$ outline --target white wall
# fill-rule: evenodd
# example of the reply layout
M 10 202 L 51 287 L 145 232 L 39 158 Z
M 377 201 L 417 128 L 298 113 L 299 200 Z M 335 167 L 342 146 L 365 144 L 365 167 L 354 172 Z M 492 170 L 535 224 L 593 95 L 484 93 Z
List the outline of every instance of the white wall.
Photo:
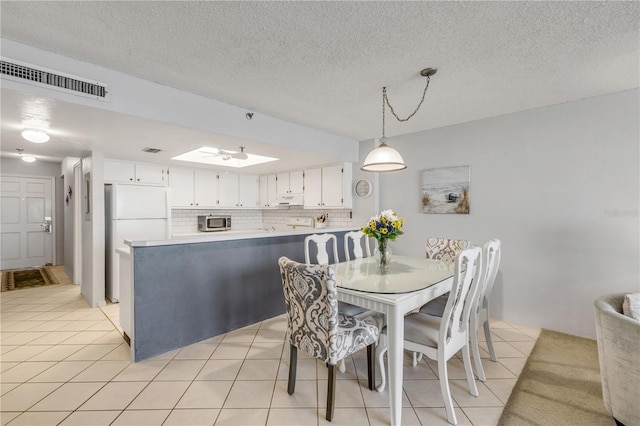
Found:
M 510 321 L 538 326 L 582 336 L 594 338 L 593 300 L 600 295 L 617 292 L 640 291 L 639 199 L 640 195 L 639 158 L 640 93 L 638 89 L 392 138 L 388 142 L 402 154 L 408 166 L 406 171 L 380 175 L 381 209 L 391 208 L 406 219 L 405 232 L 392 246 L 394 254 L 423 255 L 426 236 L 442 236 L 468 239 L 478 245 L 491 238 L 500 238 L 503 244 L 502 264 L 492 299 L 492 314 Z M 470 215 L 428 215 L 419 213 L 419 182 L 422 169 L 458 165 L 471 165 Z
M 75 164 L 81 159 L 73 157 L 66 157 L 61 164 L 61 168 L 63 180 L 63 193 L 59 195 L 59 198 L 64 199 L 63 207 L 64 217 L 64 227 L 65 231 L 63 240 L 64 244 L 64 269 L 69 278 L 73 280 L 74 276 L 74 198 L 81 196 L 81 192 L 80 188 L 75 188 L 73 169 Z M 71 195 L 69 195 L 69 188 L 71 188 Z
M 364 226 L 372 216 L 376 215 L 379 211 L 380 194 L 379 187 L 381 174 L 362 171 L 360 168 L 368 153 L 377 146 L 376 141 L 372 140 L 360 142 L 359 156 L 363 160 L 358 164 L 353 164 L 353 177 L 352 188 L 353 198 L 353 225 Z M 355 195 L 354 189 L 355 183 L 360 179 L 366 179 L 372 184 L 372 193 L 367 197 L 361 198 Z
M 105 306 L 105 236 L 104 187 L 104 157 L 102 153 L 93 152 L 90 157 L 82 158 L 82 169 L 83 177 L 89 174 L 90 178 L 89 190 L 87 194 L 87 185 L 83 179 L 83 187 L 81 193 L 84 201 L 88 195 L 91 199 L 90 212 L 87 216 L 83 202 L 82 235 L 82 269 L 81 292 L 86 301 L 93 307 Z

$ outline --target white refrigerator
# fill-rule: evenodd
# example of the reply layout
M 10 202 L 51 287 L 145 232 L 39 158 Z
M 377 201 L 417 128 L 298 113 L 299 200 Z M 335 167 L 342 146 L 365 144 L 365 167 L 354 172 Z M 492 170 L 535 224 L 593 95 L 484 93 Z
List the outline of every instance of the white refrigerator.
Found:
M 168 238 L 169 220 L 169 212 L 166 187 L 158 187 L 137 185 L 113 184 L 105 186 L 105 289 L 106 297 L 112 302 L 118 302 L 120 297 L 119 284 L 119 255 L 115 252 L 119 248 L 129 248 L 123 240 L 163 240 Z

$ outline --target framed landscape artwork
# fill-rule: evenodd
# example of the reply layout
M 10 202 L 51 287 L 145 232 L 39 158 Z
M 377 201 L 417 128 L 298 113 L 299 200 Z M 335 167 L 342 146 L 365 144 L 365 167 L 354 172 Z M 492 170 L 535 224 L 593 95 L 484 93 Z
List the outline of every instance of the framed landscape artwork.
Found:
M 442 168 L 426 169 L 421 172 L 421 212 L 428 214 L 469 214 L 470 209 L 469 196 L 470 174 L 470 166 L 458 166 Z

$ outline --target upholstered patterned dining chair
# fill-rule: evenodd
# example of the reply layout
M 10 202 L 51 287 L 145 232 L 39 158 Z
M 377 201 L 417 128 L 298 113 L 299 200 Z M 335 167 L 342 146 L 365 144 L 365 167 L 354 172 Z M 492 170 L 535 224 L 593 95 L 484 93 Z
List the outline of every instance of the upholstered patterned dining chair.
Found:
M 426 244 L 426 257 L 430 259 L 442 260 L 449 263 L 453 263 L 458 253 L 464 249 L 470 247 L 470 242 L 466 240 L 441 238 L 439 237 L 428 237 Z
M 324 234 L 313 234 L 306 237 L 304 243 L 305 262 L 308 264 L 316 264 L 325 265 L 339 262 L 337 238 L 334 234 L 326 233 Z M 340 312 L 346 315 L 353 316 L 359 319 L 372 316 L 376 319 L 378 323 L 382 324 L 382 320 L 375 317 L 383 315 L 370 310 L 344 302 L 339 302 L 338 307 Z M 347 370 L 344 360 L 339 363 L 339 370 L 342 374 Z M 315 258 L 314 260 L 312 254 L 315 251 Z
M 285 300 L 290 350 L 288 393 L 292 395 L 295 389 L 297 358 L 297 349 L 328 364 L 328 377 L 326 419 L 331 422 L 334 412 L 336 376 L 335 366 L 342 359 L 362 349 L 367 348 L 368 374 L 368 389 L 373 390 L 375 379 L 374 345 L 379 338 L 379 330 L 372 319 L 368 318 L 362 320 L 339 312 L 338 307 L 336 283 L 333 267 L 326 265 L 310 265 L 298 263 L 282 256 L 278 261 L 280 269 Z
M 447 361 L 455 355 L 458 351 L 462 351 L 464 365 L 469 391 L 473 396 L 479 396 L 472 369 L 469 347 L 470 319 L 481 281 L 479 277 L 482 270 L 482 256 L 480 247 L 473 247 L 461 251 L 455 259 L 455 269 L 452 286 L 443 315 L 439 317 L 428 315 L 418 312 L 407 315 L 404 320 L 404 349 L 418 352 L 437 362 L 438 366 L 438 376 L 447 416 L 448 422 L 455 425 L 457 421 L 453 406 L 448 379 Z M 382 382 L 377 390 L 382 391 L 385 385 L 384 353 L 388 350 L 386 329 L 383 329 L 376 352 L 381 372 Z

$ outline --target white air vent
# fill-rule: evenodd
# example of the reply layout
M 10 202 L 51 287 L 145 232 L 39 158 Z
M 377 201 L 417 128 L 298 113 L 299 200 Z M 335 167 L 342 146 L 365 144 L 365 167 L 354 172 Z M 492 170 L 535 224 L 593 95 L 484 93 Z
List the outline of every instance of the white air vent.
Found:
M 108 85 L 102 83 L 52 70 L 23 63 L 3 57 L 0 61 L 0 75 L 4 78 L 57 90 L 68 93 L 99 100 L 108 100 Z

